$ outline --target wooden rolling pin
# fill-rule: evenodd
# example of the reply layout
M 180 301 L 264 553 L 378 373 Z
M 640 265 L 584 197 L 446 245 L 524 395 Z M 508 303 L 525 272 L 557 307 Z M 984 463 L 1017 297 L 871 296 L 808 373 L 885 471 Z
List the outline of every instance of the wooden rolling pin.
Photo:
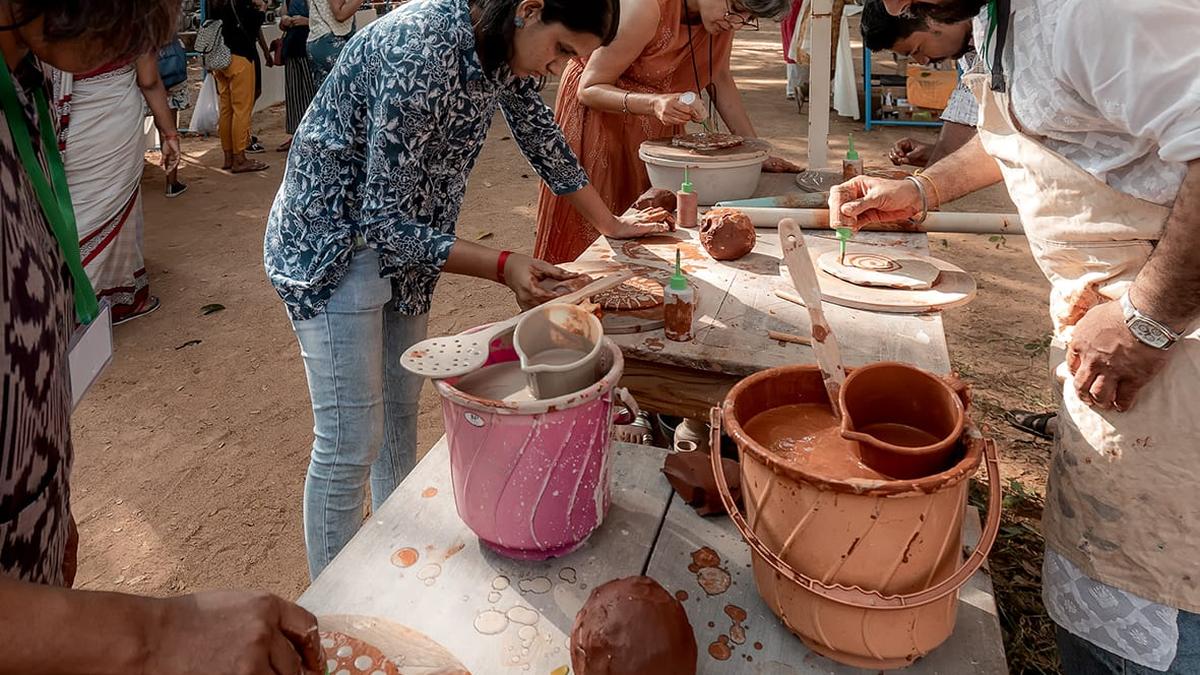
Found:
M 873 223 L 863 227 L 864 231 L 916 232 L 980 234 L 1024 234 L 1018 215 L 997 213 L 974 213 L 930 212 L 925 222 L 916 227 L 906 224 L 883 224 Z M 810 209 L 745 207 L 737 209 L 746 214 L 757 228 L 777 228 L 779 221 L 785 218 L 795 220 L 803 229 L 824 229 L 829 227 L 829 209 Z

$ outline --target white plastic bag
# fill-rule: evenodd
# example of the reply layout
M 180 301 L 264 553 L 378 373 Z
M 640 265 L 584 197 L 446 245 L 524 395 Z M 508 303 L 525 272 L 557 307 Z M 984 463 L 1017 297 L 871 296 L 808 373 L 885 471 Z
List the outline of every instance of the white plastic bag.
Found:
M 217 131 L 219 120 L 219 102 L 213 75 L 207 74 L 200 90 L 190 124 L 190 132 L 205 134 L 212 134 Z

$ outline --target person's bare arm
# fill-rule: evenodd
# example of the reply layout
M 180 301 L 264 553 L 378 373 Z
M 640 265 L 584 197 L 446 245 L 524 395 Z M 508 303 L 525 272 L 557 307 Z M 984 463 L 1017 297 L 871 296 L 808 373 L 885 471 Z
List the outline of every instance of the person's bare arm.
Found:
M 920 214 L 921 205 L 919 189 L 910 180 L 891 180 L 860 176 L 830 190 L 829 205 L 832 214 L 840 214 L 840 218 L 831 218 L 831 227 L 842 226 L 856 228 L 870 222 L 889 223 L 899 222 Z M 926 190 L 929 209 L 934 208 L 1000 181 L 1002 177 L 998 164 L 984 149 L 977 134 L 971 140 L 923 173 L 937 188 Z
M 684 92 L 633 93 L 615 86 L 620 77 L 641 54 L 657 32 L 660 19 L 658 3 L 635 0 L 625 0 L 621 5 L 621 21 L 617 35 L 612 43 L 593 52 L 581 76 L 577 99 L 584 105 L 595 110 L 620 113 L 627 110 L 632 114 L 654 116 L 666 124 L 684 124 L 696 118 L 696 110 L 677 99 Z
M 500 251 L 462 239 L 456 239 L 443 269 L 445 273 L 459 274 L 504 283 L 513 291 L 520 306 L 526 308 L 538 305 L 555 297 L 555 293 L 543 287 L 541 283 L 550 280 L 568 280 L 580 276 L 524 254 L 512 253 L 506 261 L 503 278 L 500 278 L 498 268 Z
M 1171 326 L 1177 333 L 1187 329 L 1200 315 L 1200 265 L 1196 265 L 1196 255 L 1200 248 L 1200 158 L 1189 163 L 1187 174 L 1171 210 L 1163 235 L 1146 265 L 1142 269 L 1132 289 L 1131 301 L 1141 312 Z
M 136 78 L 144 98 L 151 111 L 161 138 L 164 169 L 169 172 L 177 166 L 180 156 L 180 144 L 173 112 L 169 106 L 166 90 L 161 79 L 158 68 L 158 62 L 155 54 L 144 54 L 136 60 Z
M 938 139 L 931 151 L 926 165 L 931 166 L 940 160 L 947 157 L 972 140 L 977 132 L 975 127 L 954 122 L 945 121 L 941 129 Z
M 613 214 L 593 186 L 590 184 L 579 190 L 563 196 L 598 232 L 605 236 L 618 239 L 627 239 L 647 236 L 667 231 L 670 227 L 655 215 L 659 212 L 652 210 L 619 216 Z
M 353 17 L 362 5 L 363 0 L 328 0 L 332 12 L 335 19 L 340 22 L 345 21 Z M 325 0 L 316 0 L 320 2 Z
M 279 672 L 321 673 L 324 667 L 315 618 L 305 610 L 267 594 L 233 593 L 208 593 L 165 599 L 120 594 L 71 590 L 16 581 L 0 575 L 0 675 L 97 675 L 143 673 L 174 675 L 203 672 L 248 675 L 272 675 Z

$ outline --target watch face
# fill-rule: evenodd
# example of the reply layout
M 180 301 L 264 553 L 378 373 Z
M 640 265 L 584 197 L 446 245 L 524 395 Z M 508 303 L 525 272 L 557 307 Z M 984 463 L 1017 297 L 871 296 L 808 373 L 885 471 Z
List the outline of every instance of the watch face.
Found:
M 1129 324 L 1129 329 L 1139 340 L 1148 345 L 1157 348 L 1162 349 L 1170 344 L 1170 338 L 1158 328 L 1150 323 L 1140 319 L 1133 319 Z

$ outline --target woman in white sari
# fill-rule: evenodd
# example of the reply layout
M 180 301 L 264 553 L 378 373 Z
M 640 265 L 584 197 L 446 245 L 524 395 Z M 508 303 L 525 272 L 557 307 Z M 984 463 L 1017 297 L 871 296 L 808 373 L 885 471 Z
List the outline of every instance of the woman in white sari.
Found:
M 178 135 L 159 74 L 155 54 L 146 54 L 132 62 L 112 65 L 81 75 L 56 72 L 54 76 L 56 107 L 59 118 L 59 146 L 63 154 L 85 270 L 99 298 L 110 301 L 115 324 L 148 314 L 159 307 L 159 299 L 151 295 L 143 257 L 143 217 L 140 185 L 144 161 L 144 103 L 149 106 L 162 139 L 164 169 L 169 171 L 177 165 L 180 152 Z

